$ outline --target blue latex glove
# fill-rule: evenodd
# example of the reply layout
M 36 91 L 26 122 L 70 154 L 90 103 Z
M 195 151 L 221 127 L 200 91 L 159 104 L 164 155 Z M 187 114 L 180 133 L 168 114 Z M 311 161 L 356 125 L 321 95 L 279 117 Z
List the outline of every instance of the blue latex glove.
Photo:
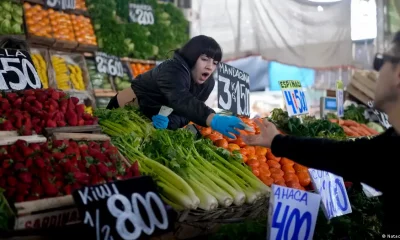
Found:
M 232 116 L 225 116 L 216 114 L 211 121 L 211 128 L 216 131 L 232 139 L 235 139 L 235 136 L 231 133 L 238 135 L 239 135 L 239 132 L 235 129 L 239 129 L 242 130 L 245 128 L 242 121 L 238 117 Z
M 153 125 L 156 129 L 166 129 L 168 126 L 169 121 L 168 117 L 167 117 L 160 115 L 155 115 L 152 117 Z

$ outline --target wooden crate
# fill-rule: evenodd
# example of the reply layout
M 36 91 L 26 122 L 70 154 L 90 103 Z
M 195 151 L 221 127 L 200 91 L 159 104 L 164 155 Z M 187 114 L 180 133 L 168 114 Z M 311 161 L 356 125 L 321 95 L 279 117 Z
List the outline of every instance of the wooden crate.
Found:
M 97 125 L 78 126 L 59 127 L 55 128 L 45 128 L 44 131 L 44 135 L 48 137 L 49 137 L 56 133 L 93 133 L 97 134 L 101 133 L 101 129 L 100 125 L 99 125 L 95 124 Z
M 52 47 L 53 49 L 60 50 L 75 50 L 77 48 L 78 44 L 78 42 L 74 41 L 68 41 L 56 39 Z
M 378 74 L 378 73 L 374 71 L 360 70 L 355 70 L 355 71 L 349 84 L 346 89 L 347 92 L 354 97 L 363 103 L 366 104 L 370 101 L 374 101 L 374 93 L 376 85 Z

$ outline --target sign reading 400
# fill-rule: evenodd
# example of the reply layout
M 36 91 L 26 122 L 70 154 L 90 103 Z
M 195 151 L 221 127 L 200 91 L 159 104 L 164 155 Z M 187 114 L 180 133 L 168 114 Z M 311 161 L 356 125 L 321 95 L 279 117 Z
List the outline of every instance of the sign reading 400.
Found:
M 301 82 L 297 80 L 284 80 L 286 81 L 281 81 L 279 82 L 284 98 L 287 109 L 289 116 L 293 116 L 307 114 L 308 112 L 308 107 L 305 95 L 303 90 L 302 89 Z
M 246 73 L 236 68 L 231 66 L 224 63 L 219 63 L 218 72 L 218 107 L 222 109 L 227 110 L 235 114 L 239 115 L 250 116 L 250 101 L 249 97 L 250 93 L 249 84 L 249 75 Z

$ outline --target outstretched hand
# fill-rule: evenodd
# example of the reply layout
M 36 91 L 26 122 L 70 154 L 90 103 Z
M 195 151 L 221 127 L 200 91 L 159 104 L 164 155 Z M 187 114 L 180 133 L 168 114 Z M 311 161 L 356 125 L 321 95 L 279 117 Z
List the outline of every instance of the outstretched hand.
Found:
M 279 134 L 278 130 L 274 124 L 265 119 L 263 120 L 259 119 L 255 121 L 258 126 L 260 130 L 260 134 L 254 135 L 245 135 L 241 136 L 241 137 L 246 144 L 252 146 L 256 146 L 271 147 L 272 142 L 275 137 L 275 136 Z

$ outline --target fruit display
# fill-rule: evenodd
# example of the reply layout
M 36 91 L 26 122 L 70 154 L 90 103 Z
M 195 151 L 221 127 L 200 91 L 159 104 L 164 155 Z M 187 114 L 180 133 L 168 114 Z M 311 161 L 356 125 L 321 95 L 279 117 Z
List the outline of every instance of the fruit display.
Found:
M 108 75 L 104 73 L 99 73 L 97 70 L 95 61 L 87 58 L 86 61 L 87 66 L 90 80 L 94 89 L 101 89 L 112 90 L 112 86 Z
M 96 109 L 95 114 L 99 119 L 103 132 L 112 137 L 112 142 L 127 159 L 133 163 L 138 162 L 141 174 L 153 177 L 159 188 L 159 192 L 163 200 L 176 210 L 193 209 L 201 209 L 206 211 L 233 206 L 241 206 L 245 204 L 252 204 L 259 200 L 263 200 L 270 195 L 270 188 L 260 181 L 246 166 L 242 165 L 240 156 L 234 155 L 222 148 L 218 148 L 206 139 L 195 141 L 193 134 L 184 128 L 175 131 L 163 129 L 159 130 L 154 129 L 150 120 L 146 119 L 136 108 L 129 106 L 125 107 L 112 110 L 102 109 Z
M 23 32 L 22 23 L 23 25 L 23 12 L 22 5 L 19 3 L 13 2 L 9 0 L 1 0 L 0 3 L 0 9 L 2 14 L 0 16 L 0 34 L 22 34 Z
M 47 63 L 44 57 L 40 51 L 33 49 L 31 51 L 31 56 L 37 72 L 41 81 L 43 88 L 49 88 L 48 70 Z
M 56 90 L 52 88 L 46 89 L 38 89 L 4 93 L 2 97 L 0 97 L 0 131 L 12 131 L 17 130 L 20 135 L 32 135 L 33 133 L 40 134 L 42 133 L 44 128 L 51 128 L 69 126 L 75 126 L 92 125 L 97 123 L 97 119 L 89 114 L 85 113 L 85 104 L 79 104 L 79 99 L 75 97 L 69 97 L 65 92 Z
M 25 12 L 25 20 L 28 31 L 31 34 L 37 36 L 49 38 L 53 38 L 53 32 L 50 23 L 49 12 L 46 10 L 41 7 L 43 6 L 37 5 L 32 5 L 26 2 L 23 5 Z
M 56 11 L 52 9 L 48 9 L 49 16 L 54 38 L 61 40 L 69 41 L 73 42 L 76 41 L 75 35 L 74 34 L 74 30 L 72 26 L 72 22 L 71 15 L 60 11 Z
M 75 1 L 76 5 L 76 9 L 86 11 L 87 9 L 85 0 L 77 0 Z
M 82 69 L 79 64 L 79 60 L 82 56 L 75 54 L 76 55 L 71 54 L 61 53 L 52 53 L 51 57 L 51 61 L 53 66 L 55 76 L 55 80 L 58 88 L 62 90 L 69 90 L 74 89 L 80 91 L 86 91 L 88 86 L 86 86 Z
M 127 166 L 118 155 L 118 149 L 112 145 L 109 141 L 102 142 L 90 141 L 58 140 L 48 141 L 44 143 L 28 143 L 23 140 L 17 140 L 14 144 L 7 146 L 0 146 L 0 161 L 2 164 L 1 170 L 0 188 L 5 189 L 5 195 L 8 200 L 12 202 L 19 202 L 36 200 L 46 198 L 68 195 L 73 191 L 84 186 L 100 184 L 106 182 L 139 176 L 138 165 Z
M 155 67 L 155 64 L 150 64 L 136 63 L 132 63 L 130 64 L 134 77 L 139 75 Z
M 307 168 L 290 160 L 285 158 L 275 157 L 272 153 L 271 149 L 257 146 L 247 146 L 240 136 L 236 136 L 236 139 L 231 139 L 213 130 L 209 126 L 208 128 L 197 126 L 204 138 L 209 139 L 217 146 L 225 149 L 234 154 L 235 153 L 240 155 L 243 162 L 249 166 L 254 175 L 258 177 L 262 182 L 268 186 L 274 184 L 302 190 L 305 190 L 310 185 L 311 181 Z M 243 135 L 259 134 L 259 130 L 258 127 L 253 120 L 242 117 L 242 121 L 255 131 L 244 130 L 239 132 Z
M 79 43 L 97 46 L 97 42 L 93 27 L 91 23 L 91 22 L 90 18 L 86 17 L 80 15 L 80 16 L 72 14 L 70 16 L 72 20 L 72 24 L 76 39 Z

